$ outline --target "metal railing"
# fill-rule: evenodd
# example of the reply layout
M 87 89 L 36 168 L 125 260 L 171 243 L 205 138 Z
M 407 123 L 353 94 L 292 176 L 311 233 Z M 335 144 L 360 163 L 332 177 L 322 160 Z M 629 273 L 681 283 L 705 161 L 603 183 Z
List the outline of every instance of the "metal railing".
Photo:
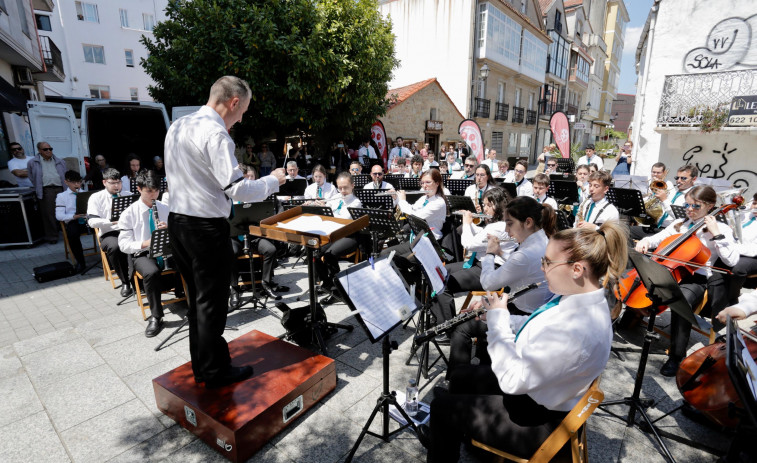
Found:
M 577 106 L 568 104 L 567 106 L 566 104 L 566 113 L 569 115 L 577 115 L 578 113 L 578 108 Z
M 489 118 L 490 116 L 490 99 L 478 98 L 478 96 L 475 100 L 475 106 L 474 117 Z
M 524 120 L 524 113 L 525 111 L 523 107 L 513 107 L 513 115 L 512 122 L 515 123 L 522 123 Z
M 537 112 L 532 110 L 527 110 L 526 113 L 526 124 L 528 125 L 532 125 L 536 124 L 537 114 Z
M 497 102 L 495 106 L 495 115 L 494 120 L 500 120 L 505 121 L 508 119 L 509 111 L 509 104 L 501 103 Z
M 539 115 L 545 115 L 550 116 L 556 111 L 563 111 L 564 105 L 562 104 L 554 104 L 548 101 L 546 102 L 542 102 L 539 107 Z
M 694 74 L 670 75 L 666 76 L 660 102 L 657 122 L 657 126 L 699 126 L 705 111 L 721 108 L 726 110 L 734 96 L 757 94 L 757 69 Z
M 46 36 L 39 36 L 42 55 L 46 65 L 49 68 L 57 68 L 57 70 L 60 74 L 64 74 L 64 70 L 63 65 L 61 52 L 52 40 Z M 47 69 L 51 72 L 54 69 Z

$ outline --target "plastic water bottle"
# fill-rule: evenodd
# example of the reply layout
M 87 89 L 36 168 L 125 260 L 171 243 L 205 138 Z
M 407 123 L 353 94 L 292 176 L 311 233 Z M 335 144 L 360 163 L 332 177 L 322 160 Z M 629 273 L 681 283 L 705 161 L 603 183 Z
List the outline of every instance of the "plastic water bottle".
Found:
M 418 411 L 418 390 L 417 385 L 415 379 L 410 379 L 407 386 L 406 391 L 406 395 L 405 410 L 407 414 L 411 417 L 416 415 Z

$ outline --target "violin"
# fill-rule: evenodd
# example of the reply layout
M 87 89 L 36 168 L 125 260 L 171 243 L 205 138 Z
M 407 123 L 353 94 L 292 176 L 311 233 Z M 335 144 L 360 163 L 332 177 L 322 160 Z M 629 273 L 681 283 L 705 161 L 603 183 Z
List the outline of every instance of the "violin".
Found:
M 673 235 L 662 241 L 658 247 L 653 261 L 668 268 L 678 283 L 687 276 L 695 273 L 698 268 L 704 267 L 711 255 L 710 249 L 706 247 L 695 234 L 705 226 L 703 217 L 684 233 Z M 648 292 L 635 269 L 631 269 L 627 276 L 619 281 L 616 295 L 626 306 L 636 309 L 642 309 L 650 307 L 653 303 L 647 296 Z M 714 209 L 707 215 L 714 216 L 739 208 L 737 204 L 727 204 Z
M 739 419 L 729 413 L 729 404 L 733 403 L 736 407 L 744 408 L 732 383 L 725 364 L 726 350 L 726 344 L 722 342 L 706 346 L 693 353 L 681 362 L 676 378 L 677 386 L 685 401 L 715 423 L 726 428 L 734 428 L 738 425 Z M 748 336 L 744 337 L 749 354 L 753 359 L 757 359 L 757 343 Z

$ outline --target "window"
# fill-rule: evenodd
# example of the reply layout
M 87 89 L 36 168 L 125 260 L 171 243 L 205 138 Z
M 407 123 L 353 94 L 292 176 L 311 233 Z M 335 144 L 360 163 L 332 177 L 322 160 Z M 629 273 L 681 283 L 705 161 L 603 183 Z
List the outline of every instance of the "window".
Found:
M 482 49 L 482 55 L 493 60 L 517 70 L 520 63 L 520 54 L 522 26 L 497 8 L 490 4 L 482 4 L 481 9 L 479 45 Z M 481 37 L 486 37 L 484 41 Z
M 138 93 L 138 88 L 134 87 L 133 87 L 131 88 L 130 89 L 130 93 L 131 101 L 137 101 L 139 100 Z
M 554 22 L 554 29 L 559 33 L 563 32 L 562 31 L 561 12 L 561 11 L 557 10 L 555 11 Z
M 103 99 L 110 99 L 110 87 L 103 85 L 89 85 L 90 93 L 91 98 Z
M 36 16 L 36 22 L 38 30 L 47 31 L 52 31 L 50 17 L 46 15 L 41 15 L 39 14 L 34 16 Z
M 437 108 L 430 108 L 430 120 L 438 120 L 437 117 L 438 112 Z
M 589 81 L 590 66 L 587 60 L 577 54 L 577 60 L 576 64 L 577 66 L 576 73 L 576 77 L 581 80 L 585 82 Z
M 19 16 L 20 23 L 22 31 L 27 37 L 31 38 L 30 32 L 29 25 L 27 21 L 26 10 L 26 6 L 29 4 L 23 0 L 17 0 L 17 5 Z
M 526 30 L 523 30 L 522 44 L 521 61 L 522 70 L 525 75 L 540 79 L 544 79 L 544 71 L 547 67 L 547 61 L 548 49 L 547 45 L 530 32 Z
M 563 79 L 567 79 L 567 67 L 570 54 L 570 46 L 566 40 L 554 30 L 550 32 L 550 37 L 553 41 L 549 47 L 549 54 L 547 71 Z
M 152 31 L 153 30 L 155 25 L 154 16 L 151 14 L 143 13 L 143 20 L 144 30 L 148 31 Z
M 129 67 L 134 67 L 134 63 L 133 50 L 127 49 L 124 50 L 125 54 L 125 58 L 126 66 Z
M 510 134 L 509 132 L 508 149 L 508 154 L 511 155 L 515 155 L 517 152 L 517 132 L 511 132 Z M 510 167 L 514 168 L 514 165 Z
M 105 64 L 104 54 L 104 50 L 103 46 L 95 45 L 91 45 L 83 44 L 83 50 L 84 54 L 85 62 L 92 63 L 101 64 Z
M 78 1 L 75 4 L 77 16 L 78 20 L 82 21 L 99 23 L 99 18 L 98 9 L 96 4 L 86 3 Z
M 498 153 L 502 153 L 503 141 L 503 132 L 492 132 L 492 133 L 491 149 L 495 149 Z
M 478 85 L 478 97 L 483 99 L 486 98 L 486 82 L 480 79 L 477 81 Z
M 519 107 L 521 106 L 521 89 L 516 87 L 515 91 L 515 95 L 514 106 Z
M 520 149 L 519 156 L 529 156 L 531 149 L 531 144 L 532 134 L 528 133 L 522 133 L 520 137 Z
M 529 93 L 528 106 L 527 110 L 533 110 L 533 107 L 535 99 L 535 94 L 533 93 Z
M 504 82 L 498 82 L 498 89 L 497 102 L 500 103 L 504 103 L 505 99 L 505 91 L 506 87 Z
M 126 28 L 130 27 L 129 26 L 128 15 L 128 11 L 124 9 L 119 9 L 120 21 L 121 27 Z

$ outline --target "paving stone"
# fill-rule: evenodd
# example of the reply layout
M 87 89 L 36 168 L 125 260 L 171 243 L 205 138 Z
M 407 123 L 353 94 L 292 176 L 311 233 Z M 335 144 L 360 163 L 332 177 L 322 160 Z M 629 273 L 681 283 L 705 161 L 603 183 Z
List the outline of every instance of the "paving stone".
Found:
M 51 463 L 71 461 L 68 456 L 49 419 L 43 410 L 29 415 L 25 418 L 0 428 L 0 454 L 4 463 L 10 463 L 47 462 Z
M 0 380 L 0 391 L 3 391 L 2 401 L 0 399 L 0 427 L 7 425 L 44 409 L 43 408 L 31 383 L 25 374 L 19 374 Z
M 19 356 L 22 357 L 55 346 L 66 343 L 70 341 L 79 339 L 78 333 L 71 329 L 67 329 L 42 336 L 36 337 L 33 339 L 16 343 L 14 347 Z
M 94 351 L 84 339 L 80 338 L 20 357 L 32 382 L 39 388 L 47 386 L 56 382 L 103 364 L 104 360 Z
M 162 341 L 157 337 L 147 339 L 142 332 L 109 344 L 95 348 L 102 357 L 116 372 L 119 376 L 124 377 L 168 359 L 175 356 L 176 352 L 170 347 L 164 348 L 157 352 L 153 349 Z
M 8 346 L 0 348 L 0 379 L 3 379 L 18 375 L 24 371 L 21 362 L 16 354 L 16 352 L 12 346 Z
M 131 390 L 147 407 L 152 412 L 158 416 L 163 416 L 157 407 L 152 381 L 155 378 L 187 362 L 185 359 L 177 355 L 168 359 L 137 372 L 123 378 L 124 382 Z
M 172 460 L 172 454 L 196 440 L 196 437 L 188 431 L 174 424 L 163 431 L 135 446 L 123 453 L 110 460 L 110 463 L 125 463 L 162 462 Z

